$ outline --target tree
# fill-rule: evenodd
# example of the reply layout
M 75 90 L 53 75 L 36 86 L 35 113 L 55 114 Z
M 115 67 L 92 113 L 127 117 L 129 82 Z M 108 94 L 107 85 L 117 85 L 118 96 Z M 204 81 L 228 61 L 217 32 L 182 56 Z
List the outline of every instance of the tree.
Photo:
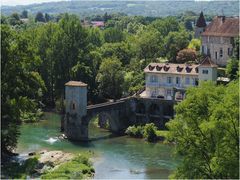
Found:
M 22 20 L 21 22 L 20 17 L 18 13 L 14 13 L 9 17 L 8 22 L 9 20 L 9 24 L 13 26 L 22 24 Z
M 160 34 L 154 29 L 145 29 L 147 30 L 143 31 L 137 35 L 135 42 L 136 50 L 137 50 L 137 54 L 140 59 L 144 59 L 145 61 L 148 59 L 153 59 L 157 57 L 160 53 L 160 43 L 159 38 L 160 40 Z
M 226 68 L 226 72 L 227 76 L 231 79 L 230 80 L 238 79 L 239 64 L 239 60 L 235 59 L 236 58 L 231 58 L 230 60 L 229 58 Z
M 239 65 L 240 67 L 239 60 L 239 37 L 235 39 L 233 47 L 234 47 L 233 50 L 233 54 L 232 56 L 228 61 L 226 69 L 226 72 L 228 76 L 231 80 L 236 79 L 238 79 L 239 73 L 238 74 L 239 70 Z
M 17 139 L 19 135 L 19 126 L 21 122 L 21 118 L 22 114 L 29 112 L 36 112 L 37 108 L 37 103 L 41 101 L 41 97 L 42 93 L 45 89 L 44 83 L 39 74 L 36 70 L 41 62 L 39 58 L 36 55 L 34 49 L 30 46 L 28 37 L 24 36 L 24 34 L 14 31 L 10 27 L 5 25 L 1 25 L 1 91 L 1 103 L 2 107 L 1 112 L 1 153 L 8 153 L 13 151 L 17 144 Z
M 158 31 L 161 35 L 162 36 L 164 37 L 168 35 L 170 33 L 168 32 L 177 31 L 180 29 L 179 23 L 178 23 L 176 18 L 174 17 L 166 17 L 168 18 L 160 19 L 156 20 L 151 23 L 150 27 L 152 27 Z
M 197 58 L 196 51 L 192 49 L 182 49 L 184 50 L 180 50 L 177 55 L 176 62 L 179 63 L 194 62 L 196 59 Z
M 168 138 L 167 136 L 168 141 L 172 141 L 176 143 L 175 153 L 181 156 L 183 159 L 181 163 L 171 178 L 192 179 L 239 179 L 239 104 L 238 81 L 234 81 L 225 86 L 217 86 L 210 82 L 201 82 L 199 87 L 191 88 L 187 89 L 186 99 L 177 105 L 175 107 L 176 114 L 173 120 L 170 121 L 166 124 L 169 129 Z
M 133 55 L 133 52 L 131 47 L 129 43 L 124 42 L 120 42 L 118 43 L 106 43 L 100 48 L 100 52 L 101 52 L 103 58 L 109 58 L 113 56 L 117 57 L 122 63 L 124 65 L 130 64 L 129 63 Z
M 28 11 L 27 10 L 23 10 L 21 16 L 23 18 L 28 18 Z
M 193 29 L 192 24 L 192 20 L 190 18 L 186 18 L 184 22 L 184 25 L 187 30 L 192 31 Z
M 125 72 L 122 71 L 121 62 L 116 58 L 107 58 L 106 60 L 105 58 L 101 64 L 98 74 L 96 78 L 98 83 L 99 83 L 99 88 L 98 86 L 101 95 L 106 98 L 110 98 L 117 99 L 121 97 L 122 93 L 122 86 L 124 81 L 123 77 L 123 73 Z
M 197 51 L 199 51 L 200 50 L 201 42 L 199 39 L 192 39 L 189 44 L 188 47 L 188 48 L 193 49 Z
M 47 13 L 45 13 L 45 21 L 48 22 L 51 20 L 51 16 Z
M 105 42 L 112 43 L 116 42 L 120 42 L 124 40 L 124 35 L 122 31 L 116 28 L 107 28 L 106 31 L 105 29 L 103 34 Z
M 175 62 L 177 54 L 177 52 L 178 52 L 183 49 L 187 47 L 189 42 L 188 37 L 189 39 L 189 35 L 188 33 L 184 31 L 179 31 L 181 32 L 170 32 L 164 39 L 164 46 L 162 47 L 162 51 L 164 51 L 167 57 L 170 61 Z
M 45 20 L 44 16 L 42 12 L 38 12 L 36 15 L 35 20 L 35 22 L 45 22 Z

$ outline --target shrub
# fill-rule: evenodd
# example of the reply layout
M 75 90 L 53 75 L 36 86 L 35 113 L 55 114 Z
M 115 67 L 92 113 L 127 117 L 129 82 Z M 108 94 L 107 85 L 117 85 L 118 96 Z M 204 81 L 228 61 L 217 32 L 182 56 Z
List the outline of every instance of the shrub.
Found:
M 125 132 L 126 134 L 133 137 L 142 138 L 143 136 L 143 127 L 141 126 L 129 126 Z
M 143 136 L 147 141 L 152 142 L 156 140 L 157 139 L 156 130 L 157 132 L 157 127 L 152 123 L 148 124 L 146 124 L 144 128 L 144 131 Z

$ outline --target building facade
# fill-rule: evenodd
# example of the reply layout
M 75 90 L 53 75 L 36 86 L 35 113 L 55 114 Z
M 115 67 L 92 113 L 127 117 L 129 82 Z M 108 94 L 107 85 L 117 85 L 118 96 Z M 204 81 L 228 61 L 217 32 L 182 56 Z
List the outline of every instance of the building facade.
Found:
M 202 33 L 201 34 L 202 45 L 200 50 L 202 54 L 209 55 L 214 63 L 220 66 L 226 66 L 228 60 L 231 55 L 232 57 L 234 45 L 234 39 L 239 36 L 239 18 L 220 16 L 216 16 L 213 20 L 206 28 L 204 32 Z
M 162 63 L 151 63 L 144 69 L 145 75 L 145 91 L 139 96 L 147 98 L 159 98 L 169 100 L 182 100 L 185 95 L 185 89 L 189 87 L 197 86 L 200 81 L 206 81 L 208 80 L 213 81 L 217 81 L 217 66 L 211 61 L 209 57 L 206 57 L 200 65 L 194 64 L 178 64 L 166 63 L 168 64 Z

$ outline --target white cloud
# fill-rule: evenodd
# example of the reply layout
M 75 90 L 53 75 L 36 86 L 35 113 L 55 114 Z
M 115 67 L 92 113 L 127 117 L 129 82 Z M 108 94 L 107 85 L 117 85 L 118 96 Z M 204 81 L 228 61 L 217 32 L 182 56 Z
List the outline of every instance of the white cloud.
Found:
M 50 2 L 57 1 L 65 1 L 63 0 L 1 0 L 1 5 L 7 5 L 11 6 L 20 5 L 26 5 L 36 3 Z

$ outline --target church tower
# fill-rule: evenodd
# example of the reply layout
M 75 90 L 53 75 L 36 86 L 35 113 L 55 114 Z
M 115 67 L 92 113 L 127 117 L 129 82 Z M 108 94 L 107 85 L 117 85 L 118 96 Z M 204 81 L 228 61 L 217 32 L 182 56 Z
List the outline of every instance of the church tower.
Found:
M 206 24 L 205 18 L 204 17 L 203 12 L 201 12 L 196 24 L 195 29 L 194 39 L 195 38 L 199 38 L 202 32 L 204 32 L 207 25 Z

